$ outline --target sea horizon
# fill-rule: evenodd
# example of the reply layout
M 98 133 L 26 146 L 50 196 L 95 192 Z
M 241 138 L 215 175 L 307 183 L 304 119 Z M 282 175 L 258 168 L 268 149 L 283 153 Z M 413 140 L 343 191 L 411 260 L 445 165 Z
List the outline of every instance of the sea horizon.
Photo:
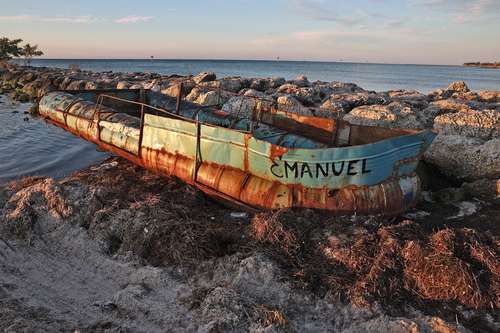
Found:
M 362 61 L 334 60 L 315 60 L 307 59 L 303 60 L 285 59 L 249 59 L 227 58 L 188 58 L 190 57 L 182 58 L 138 58 L 130 57 L 132 58 L 110 57 L 97 58 L 91 57 L 87 58 L 83 57 L 79 58 L 67 57 L 39 57 L 31 61 L 41 60 L 56 61 L 68 60 L 85 61 L 163 61 L 209 61 L 232 62 L 238 62 L 242 61 L 247 62 L 281 62 L 324 63 L 332 63 L 355 64 L 384 65 L 401 65 L 424 66 L 436 66 L 459 67 L 467 67 L 463 65 L 468 62 L 474 62 L 475 60 L 468 61 L 461 64 L 450 64 L 428 63 L 412 63 L 384 62 Z M 13 59 L 17 62 L 20 61 L 24 61 L 24 58 L 20 57 Z

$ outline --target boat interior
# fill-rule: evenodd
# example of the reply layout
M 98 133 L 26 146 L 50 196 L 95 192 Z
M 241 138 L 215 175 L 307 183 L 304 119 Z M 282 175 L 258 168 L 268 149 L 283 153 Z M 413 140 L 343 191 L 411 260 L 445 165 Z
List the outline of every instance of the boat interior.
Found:
M 273 107 L 255 110 L 251 118 L 240 117 L 223 111 L 218 106 L 204 106 L 149 90 L 141 89 L 125 89 L 121 90 L 69 90 L 63 91 L 84 100 L 88 106 L 79 110 L 71 110 L 70 113 L 78 113 L 82 116 L 91 110 L 99 109 L 99 125 L 103 128 L 139 139 L 144 114 L 152 114 L 215 126 L 218 126 L 252 134 L 257 139 L 263 140 L 287 148 L 306 148 L 315 149 L 333 147 L 341 147 L 363 145 L 398 136 L 414 133 L 417 131 L 384 128 L 371 126 L 354 125 L 339 119 L 333 119 L 305 116 L 281 110 Z

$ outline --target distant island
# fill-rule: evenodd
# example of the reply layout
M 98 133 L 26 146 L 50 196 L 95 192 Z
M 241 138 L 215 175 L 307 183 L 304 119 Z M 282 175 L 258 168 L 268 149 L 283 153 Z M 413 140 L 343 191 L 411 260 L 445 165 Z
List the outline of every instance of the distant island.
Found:
M 499 68 L 500 70 L 500 62 L 487 63 L 475 62 L 468 62 L 463 64 L 465 66 L 476 67 L 495 68 Z

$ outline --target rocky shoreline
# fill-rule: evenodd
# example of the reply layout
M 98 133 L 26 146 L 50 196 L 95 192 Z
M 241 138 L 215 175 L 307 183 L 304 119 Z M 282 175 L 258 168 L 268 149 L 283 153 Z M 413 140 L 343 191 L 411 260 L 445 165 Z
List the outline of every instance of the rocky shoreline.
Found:
M 489 189 L 489 198 L 497 198 L 500 188 L 500 91 L 471 91 L 464 82 L 452 82 L 448 87 L 424 94 L 417 91 L 397 90 L 382 92 L 368 91 L 353 83 L 310 81 L 303 76 L 287 81 L 283 78 L 252 78 L 232 77 L 217 79 L 215 73 L 201 73 L 196 76 L 162 75 L 154 73 L 123 73 L 79 71 L 50 68 L 26 68 L 6 65 L 0 72 L 0 92 L 9 93 L 12 98 L 21 101 L 35 101 L 48 91 L 59 89 L 77 90 L 82 89 L 149 89 L 177 97 L 179 81 L 183 83 L 183 92 L 186 99 L 201 105 L 218 105 L 224 111 L 247 117 L 254 108 L 256 101 L 252 96 L 264 98 L 266 102 L 292 113 L 338 118 L 357 124 L 409 129 L 434 129 L 439 135 L 424 157 L 424 161 L 443 174 L 460 183 L 473 183 L 469 188 L 473 190 L 477 187 Z
M 22 68 L 8 65 L 0 69 L 0 91 L 18 100 L 34 101 L 48 91 L 59 89 L 101 89 L 144 88 L 175 96 L 182 80 L 186 99 L 204 105 L 219 104 L 224 111 L 243 115 L 251 113 L 254 101 L 244 96 L 259 96 L 293 113 L 340 118 L 353 123 L 411 129 L 430 128 L 439 133 L 419 169 L 425 187 L 420 205 L 399 218 L 367 217 L 330 218 L 311 211 L 268 213 L 242 217 L 174 179 L 157 176 L 116 157 L 60 180 L 40 177 L 25 178 L 0 187 L 0 328 L 9 331 L 71 330 L 113 332 L 158 331 L 163 330 L 201 332 L 236 331 L 269 332 L 307 331 L 454 332 L 492 332 L 500 330 L 500 262 L 500 229 L 498 224 L 500 183 L 500 91 L 473 92 L 461 81 L 428 94 L 412 91 L 369 92 L 350 82 L 311 82 L 302 76 L 290 81 L 280 78 L 217 78 L 214 73 L 202 73 L 193 77 L 139 73 L 101 73 L 45 68 Z

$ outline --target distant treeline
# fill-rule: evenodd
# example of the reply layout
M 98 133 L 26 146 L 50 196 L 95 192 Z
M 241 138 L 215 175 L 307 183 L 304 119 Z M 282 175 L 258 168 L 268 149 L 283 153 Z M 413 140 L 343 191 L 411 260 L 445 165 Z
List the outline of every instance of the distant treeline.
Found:
M 488 62 L 484 63 L 478 62 L 468 62 L 463 64 L 465 65 L 463 66 L 469 66 L 482 67 L 499 68 L 500 68 L 500 62 Z

